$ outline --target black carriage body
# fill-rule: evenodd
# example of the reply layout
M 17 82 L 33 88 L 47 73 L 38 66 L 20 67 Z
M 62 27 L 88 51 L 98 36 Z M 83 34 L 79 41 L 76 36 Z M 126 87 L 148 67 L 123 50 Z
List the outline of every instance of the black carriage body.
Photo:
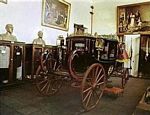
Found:
M 87 62 L 93 63 L 98 62 L 98 63 L 102 63 L 104 66 L 107 65 L 105 66 L 109 65 L 107 66 L 114 64 L 118 56 L 118 41 L 115 39 L 101 38 L 97 38 L 93 36 L 69 36 L 66 38 L 67 52 L 69 55 L 72 51 L 77 50 L 83 53 L 81 54 L 85 56 L 81 56 L 85 58 L 86 58 Z M 84 60 L 83 58 L 81 62 L 85 61 L 85 59 Z M 97 41 L 99 42 L 97 45 Z M 92 58 L 92 62 L 91 61 Z
M 96 38 L 92 36 L 85 36 L 79 35 L 81 36 L 77 35 L 75 36 L 69 36 L 66 38 L 67 52 L 68 53 L 72 52 L 70 51 L 78 50 L 89 53 L 93 54 L 95 51 L 94 52 L 95 48 L 95 44 Z
M 74 67 L 77 71 L 82 72 L 86 71 L 86 70 L 91 64 L 96 63 L 101 63 L 104 67 L 107 74 L 108 68 L 112 65 L 114 65 L 116 60 L 118 56 L 118 51 L 117 53 L 118 45 L 118 41 L 114 39 L 98 38 L 97 38 L 93 36 L 68 36 L 66 39 L 67 51 L 68 56 L 69 54 L 70 56 L 71 52 L 76 51 L 78 54 L 78 58 L 76 55 L 76 60 L 73 65 L 74 65 Z
M 101 46 L 99 47 L 98 48 L 96 44 L 96 55 L 99 62 L 100 63 L 102 64 L 105 70 L 105 72 L 107 76 L 107 78 L 111 75 L 113 71 L 115 66 L 116 60 L 118 57 L 118 41 L 115 39 L 101 38 L 96 39 L 101 41 Z
M 67 52 L 68 57 L 67 55 L 68 59 L 70 55 L 75 55 L 71 53 L 74 52 L 78 53 L 78 56 L 75 56 L 74 62 L 74 66 L 76 69 L 77 70 L 80 72 L 85 72 L 88 66 L 89 67 L 93 62 L 94 64 L 96 60 L 95 59 L 95 44 L 96 38 L 92 36 L 77 35 L 73 36 L 69 36 L 66 38 Z
M 107 70 L 110 65 L 114 65 L 116 61 L 116 60 L 118 57 L 118 41 L 115 39 L 102 38 L 97 38 L 98 41 L 100 39 L 101 43 L 102 41 L 101 45 L 102 43 L 101 47 L 97 47 L 96 45 L 96 51 L 95 49 L 96 53 L 95 51 L 95 56 L 99 62 L 103 64 L 103 65 L 107 67 L 105 67 Z

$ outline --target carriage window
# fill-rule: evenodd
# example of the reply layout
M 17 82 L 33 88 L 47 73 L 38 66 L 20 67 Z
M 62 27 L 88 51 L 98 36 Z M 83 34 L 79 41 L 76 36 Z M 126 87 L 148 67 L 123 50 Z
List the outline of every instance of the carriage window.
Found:
M 75 43 L 75 47 L 79 47 L 80 48 L 85 47 L 85 44 L 83 43 Z
M 116 45 L 112 43 L 111 45 L 110 43 L 110 45 L 109 58 L 112 59 L 116 58 L 115 57 Z
M 108 53 L 109 47 L 109 43 L 106 42 L 103 50 L 101 53 L 101 59 L 106 60 L 108 59 Z
M 109 57 L 112 58 L 114 58 L 115 54 L 115 50 L 113 48 L 110 52 L 110 53 Z
M 101 51 L 101 59 L 104 60 L 114 60 L 116 56 L 116 43 L 112 42 L 113 41 L 108 41 L 107 43 L 106 41 L 103 51 Z

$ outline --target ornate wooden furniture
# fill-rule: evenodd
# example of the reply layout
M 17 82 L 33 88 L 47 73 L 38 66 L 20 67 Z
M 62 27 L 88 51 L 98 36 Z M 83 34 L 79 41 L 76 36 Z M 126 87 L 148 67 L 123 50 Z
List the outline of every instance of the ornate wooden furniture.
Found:
M 17 81 L 22 81 L 24 79 L 25 65 L 24 66 L 25 60 L 24 62 L 25 56 L 25 52 L 24 54 L 25 48 L 25 43 L 23 42 L 14 42 L 4 41 L 0 41 L 0 78 L 1 86 L 3 86 L 13 84 L 19 82 Z
M 49 45 L 46 45 L 44 48 L 42 45 L 34 44 L 26 44 L 25 47 L 25 55 L 26 53 L 25 58 L 25 77 L 28 79 L 32 79 L 33 81 L 34 77 L 34 76 L 36 72 L 38 66 L 40 62 L 40 59 L 42 52 L 47 51 L 48 51 L 48 50 L 54 54 L 58 53 L 56 52 L 56 48 L 53 47 Z

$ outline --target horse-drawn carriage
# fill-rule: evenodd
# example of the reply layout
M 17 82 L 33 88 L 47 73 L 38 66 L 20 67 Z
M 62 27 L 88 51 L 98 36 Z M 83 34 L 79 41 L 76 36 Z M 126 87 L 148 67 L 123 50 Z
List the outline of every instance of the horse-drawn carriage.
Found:
M 40 64 L 36 72 L 36 84 L 37 88 L 41 94 L 45 95 L 49 95 L 54 94 L 58 91 L 62 84 L 63 80 L 67 79 L 71 77 L 73 81 L 78 84 L 78 86 L 81 91 L 81 98 L 83 107 L 85 110 L 89 110 L 95 107 L 103 94 L 104 89 L 105 89 L 108 78 L 114 73 L 119 73 L 119 77 L 120 75 L 122 79 L 122 88 L 123 88 L 126 82 L 128 77 L 128 73 L 127 69 L 122 66 L 122 62 L 118 64 L 118 44 L 119 44 L 117 40 L 113 39 L 97 38 L 93 36 L 89 35 L 79 35 L 73 34 L 75 35 L 71 35 L 66 38 L 66 46 L 64 46 L 62 42 L 60 42 L 61 44 L 55 48 L 55 52 L 49 51 L 48 50 L 42 53 L 40 60 L 41 60 Z

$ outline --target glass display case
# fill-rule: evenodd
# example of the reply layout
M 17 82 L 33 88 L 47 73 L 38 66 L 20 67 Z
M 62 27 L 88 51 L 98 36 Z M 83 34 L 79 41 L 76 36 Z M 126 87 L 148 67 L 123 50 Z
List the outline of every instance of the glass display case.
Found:
M 3 86 L 13 84 L 18 82 L 24 80 L 25 64 L 24 66 L 25 52 L 24 54 L 25 48 L 25 43 L 23 42 L 14 42 L 4 41 L 0 41 L 0 86 Z

